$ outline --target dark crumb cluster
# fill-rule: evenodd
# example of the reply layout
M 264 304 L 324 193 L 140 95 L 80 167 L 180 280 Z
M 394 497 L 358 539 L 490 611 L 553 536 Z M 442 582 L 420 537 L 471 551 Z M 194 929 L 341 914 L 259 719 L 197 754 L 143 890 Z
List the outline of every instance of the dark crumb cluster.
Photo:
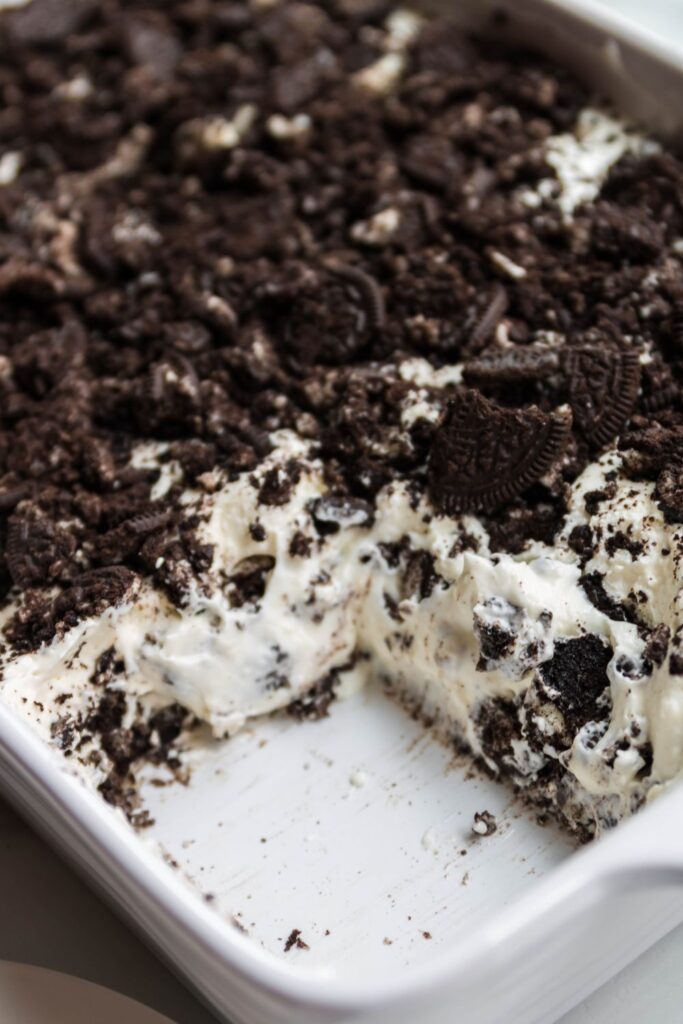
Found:
M 587 722 L 601 719 L 600 700 L 609 688 L 607 668 L 612 656 L 612 648 L 598 636 L 589 635 L 557 642 L 553 658 L 540 667 L 539 684 L 545 698 L 557 706 L 561 712 L 569 735 L 573 737 Z
M 201 486 L 216 466 L 232 477 L 251 472 L 269 451 L 269 432 L 288 427 L 311 440 L 324 460 L 331 495 L 372 508 L 378 489 L 398 476 L 411 478 L 416 495 L 428 489 L 438 511 L 481 509 L 495 548 L 519 551 L 529 538 L 552 540 L 564 514 L 566 485 L 596 452 L 620 433 L 629 473 L 657 480 L 657 496 L 670 520 L 682 520 L 680 383 L 683 354 L 683 290 L 671 243 L 683 235 L 683 167 L 672 155 L 626 156 L 613 169 L 600 197 L 567 222 L 551 198 L 535 208 L 521 201 L 520 190 L 554 174 L 542 155 L 546 137 L 570 129 L 587 97 L 575 79 L 539 57 L 467 38 L 446 21 L 431 22 L 405 51 L 403 74 L 386 94 L 371 91 L 365 73 L 385 54 L 388 1 L 335 0 L 258 5 L 230 0 L 179 0 L 164 4 L 109 0 L 35 0 L 0 15 L 0 150 L 4 155 L 0 201 L 0 598 L 23 591 L 26 599 L 6 636 L 21 651 L 128 595 L 145 575 L 181 605 L 190 579 L 207 569 L 212 551 L 196 541 L 196 521 L 177 505 L 182 485 Z M 398 429 L 400 404 L 409 385 L 379 368 L 419 355 L 436 366 L 465 360 L 466 386 L 455 390 L 441 426 L 417 420 L 412 437 Z M 142 439 L 164 441 L 185 475 L 161 503 L 150 498 L 159 471 L 130 467 L 131 448 Z M 542 329 L 567 336 L 562 357 L 529 346 Z M 280 477 L 263 481 L 259 498 L 265 504 L 287 501 Z M 236 589 L 257 585 L 262 566 Z M 498 329 L 503 322 L 510 348 L 501 349 Z M 648 349 L 652 358 L 641 370 L 638 353 Z
M 139 764 L 163 767 L 179 779 L 182 775 L 181 765 L 175 745 L 182 732 L 194 724 L 193 717 L 179 704 L 166 705 L 150 715 L 145 713 L 140 705 L 129 706 L 129 701 L 119 684 L 124 665 L 115 648 L 110 646 L 98 657 L 90 681 L 94 690 L 90 708 L 76 715 L 66 713 L 57 717 L 51 725 L 52 737 L 67 758 L 73 758 L 106 770 L 106 776 L 98 788 L 107 802 L 121 809 L 136 828 L 144 828 L 153 822 L 141 806 L 135 772 Z M 54 702 L 65 706 L 72 694 L 64 694 Z
M 535 807 L 540 806 L 585 841 L 594 837 L 596 818 L 576 803 L 575 780 L 566 770 L 566 760 L 578 735 L 584 749 L 592 749 L 604 735 L 612 709 L 610 682 L 607 670 L 615 652 L 604 638 L 587 633 L 578 637 L 556 640 L 552 657 L 538 666 L 527 689 L 515 699 L 497 698 L 482 705 L 477 716 L 476 725 L 484 756 L 484 766 L 493 773 L 507 775 L 524 801 Z M 652 745 L 635 719 L 626 731 L 603 751 L 603 762 L 609 769 L 621 752 L 630 751 L 640 758 L 642 780 L 646 789 L 653 762 Z M 671 639 L 668 627 L 661 625 L 645 632 L 648 636 L 642 665 L 628 664 L 623 655 L 616 660 L 616 670 L 631 679 L 646 677 L 667 658 Z M 605 800 L 598 811 L 602 827 L 614 826 L 623 814 L 623 809 L 615 812 Z M 525 772 L 519 751 L 529 750 L 529 771 Z M 631 809 L 635 811 L 643 799 L 643 793 L 633 796 Z
M 301 930 L 295 928 L 290 933 L 284 944 L 284 953 L 288 952 L 293 948 L 307 950 L 311 947 L 303 940 Z
M 335 698 L 335 688 L 341 668 L 333 671 L 324 677 L 302 697 L 292 701 L 288 707 L 288 713 L 293 717 L 301 721 L 316 721 L 327 716 L 329 708 Z

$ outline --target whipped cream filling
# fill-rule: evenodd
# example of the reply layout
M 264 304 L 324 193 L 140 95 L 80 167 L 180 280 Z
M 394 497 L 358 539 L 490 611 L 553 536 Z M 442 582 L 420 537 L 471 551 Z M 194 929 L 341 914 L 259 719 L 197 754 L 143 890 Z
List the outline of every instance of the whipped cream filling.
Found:
M 582 573 L 601 572 L 606 592 L 617 601 L 638 596 L 640 618 L 651 626 L 665 621 L 673 632 L 683 621 L 683 583 L 676 552 L 683 551 L 683 528 L 667 524 L 652 495 L 653 484 L 618 478 L 620 455 L 613 449 L 585 470 L 573 485 L 566 524 L 553 547 L 535 541 L 521 555 L 491 554 L 486 533 L 476 516 L 436 517 L 426 502 L 415 502 L 405 483 L 391 484 L 380 494 L 373 524 L 361 523 L 358 509 L 335 508 L 328 520 L 337 530 L 320 536 L 314 510 L 326 491 L 321 465 L 306 443 L 289 432 L 278 432 L 273 453 L 252 476 L 221 484 L 212 495 L 187 490 L 184 501 L 204 518 L 200 537 L 215 546 L 212 567 L 204 580 L 193 584 L 186 607 L 179 609 L 145 581 L 127 603 L 81 623 L 55 642 L 5 664 L 1 697 L 49 735 L 56 705 L 72 716 L 92 695 L 91 679 L 98 656 L 113 644 L 126 667 L 118 682 L 126 694 L 152 709 L 176 700 L 198 715 L 220 737 L 232 734 L 249 719 L 285 707 L 332 671 L 380 678 L 426 714 L 463 736 L 476 754 L 485 756 L 476 723 L 478 709 L 489 700 L 525 694 L 539 665 L 552 658 L 556 642 L 588 633 L 601 637 L 613 649 L 608 668 L 612 705 L 606 728 L 597 739 L 593 722 L 578 733 L 565 764 L 590 794 L 627 796 L 638 789 L 643 760 L 635 749 L 617 749 L 634 728 L 653 745 L 653 780 L 665 783 L 683 771 L 683 682 L 662 668 L 643 676 L 644 642 L 635 623 L 612 620 L 591 603 L 581 585 Z M 302 471 L 285 505 L 259 506 L 258 483 L 271 470 L 285 473 L 294 458 Z M 434 581 L 427 594 L 391 553 L 401 547 L 433 557 Z M 481 667 L 480 633 L 486 624 L 510 630 L 515 642 L 500 660 Z M 567 541 L 574 526 L 589 525 L 600 542 L 584 568 Z M 262 570 L 262 596 L 241 604 L 235 601 L 234 580 L 254 566 Z M 438 373 L 418 359 L 401 368 L 402 377 L 417 381 L 414 402 L 427 402 L 419 384 L 433 386 Z M 526 774 L 539 767 L 538 754 L 517 742 L 515 769 Z M 624 549 L 609 552 L 609 538 L 622 531 L 642 547 L 637 559 Z M 607 488 L 608 498 L 589 514 L 585 495 Z M 260 523 L 263 540 L 254 540 L 250 526 Z M 135 458 L 152 458 L 149 449 Z

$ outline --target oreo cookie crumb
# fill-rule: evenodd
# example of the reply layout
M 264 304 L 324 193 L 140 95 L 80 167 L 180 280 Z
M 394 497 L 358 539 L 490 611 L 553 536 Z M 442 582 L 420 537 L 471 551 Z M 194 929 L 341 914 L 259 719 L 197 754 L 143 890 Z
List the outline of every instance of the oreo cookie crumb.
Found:
M 284 944 L 284 952 L 287 953 L 293 948 L 309 950 L 310 946 L 303 940 L 301 930 L 296 928 L 292 930 Z
M 483 812 L 475 812 L 472 827 L 472 831 L 476 836 L 483 837 L 487 837 L 495 833 L 498 828 L 497 822 L 495 816 L 485 809 Z

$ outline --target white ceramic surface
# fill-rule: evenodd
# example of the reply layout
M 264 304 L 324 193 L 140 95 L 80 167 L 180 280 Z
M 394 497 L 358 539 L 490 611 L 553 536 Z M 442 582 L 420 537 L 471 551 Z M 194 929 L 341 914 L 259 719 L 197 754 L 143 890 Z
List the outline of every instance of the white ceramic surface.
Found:
M 631 19 L 635 25 L 645 27 L 660 37 L 667 40 L 669 44 L 683 51 L 683 0 L 649 0 L 645 2 L 641 0 L 598 0 L 603 5 L 618 16 Z
M 215 1019 L 70 870 L 11 810 L 0 801 L 0 904 L 5 910 L 0 928 L 0 958 L 38 964 L 93 981 L 132 997 L 167 1015 L 177 1024 L 215 1024 Z M 678 928 L 564 1017 L 558 1024 L 644 1024 L 678 1024 L 683 1003 L 683 928 Z M 37 1018 L 34 1024 L 54 1024 L 49 1008 L 42 1019 Z
M 337 707 L 332 719 L 307 725 L 275 721 L 264 723 L 263 732 L 220 745 L 195 774 L 194 786 L 156 789 L 158 826 L 149 831 L 203 888 L 219 897 L 212 906 L 203 901 L 177 868 L 171 870 L 94 795 L 57 768 L 57 759 L 28 731 L 0 708 L 0 770 L 22 808 L 225 1016 L 246 1024 L 339 1021 L 447 1021 L 454 1005 L 477 1024 L 551 1021 L 683 919 L 683 791 L 676 791 L 599 843 L 570 855 L 565 842 L 505 806 L 506 795 L 493 783 L 447 768 L 447 754 L 379 695 L 363 694 Z M 500 831 L 485 841 L 468 839 L 466 821 L 482 805 L 500 816 Z M 300 928 L 311 949 L 284 952 L 283 942 L 291 928 Z M 320 852 L 305 852 L 311 825 L 318 830 Z M 250 803 L 251 817 L 228 817 L 241 800 Z M 239 914 L 249 936 L 224 918 Z M 450 867 L 467 860 L 471 878 L 463 885 L 464 869 Z M 366 772 L 366 785 L 358 787 L 357 771 Z

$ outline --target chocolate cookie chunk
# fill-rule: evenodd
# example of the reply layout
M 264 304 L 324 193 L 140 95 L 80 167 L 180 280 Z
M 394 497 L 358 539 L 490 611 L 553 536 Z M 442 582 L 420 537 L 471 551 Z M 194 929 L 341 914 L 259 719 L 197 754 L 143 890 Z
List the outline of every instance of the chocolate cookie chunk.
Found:
M 683 523 L 683 460 L 670 463 L 664 468 L 658 477 L 655 494 L 665 514 L 667 521 L 675 523 Z
M 560 354 L 557 350 L 522 347 L 491 348 L 479 356 L 466 362 L 463 372 L 463 379 L 467 384 L 478 387 L 499 386 L 543 379 L 558 371 L 560 367 Z
M 513 411 L 496 405 L 474 390 L 462 389 L 450 402 L 435 434 L 429 458 L 429 485 L 432 498 L 439 509 L 449 515 L 464 511 L 491 510 L 503 504 L 522 492 L 546 473 L 561 456 L 567 442 L 571 425 L 571 415 L 567 409 L 548 414 L 534 406 Z
M 465 364 L 463 378 L 466 383 L 485 389 L 499 390 L 514 397 L 514 387 L 520 383 L 543 382 L 552 377 L 557 395 L 563 395 L 572 408 L 574 426 L 581 435 L 594 446 L 599 447 L 615 440 L 626 424 L 635 407 L 640 387 L 641 369 L 638 352 L 611 348 L 597 339 L 593 344 L 569 345 L 555 348 L 523 346 L 489 348 Z M 668 395 L 659 395 L 664 406 L 676 396 L 673 388 Z
M 612 656 L 612 651 L 608 644 L 596 635 L 590 635 L 556 642 L 553 658 L 539 667 L 540 678 L 550 698 L 560 709 L 572 736 L 589 721 L 601 719 L 601 699 L 610 685 L 606 670 Z
M 25 587 L 67 580 L 78 572 L 74 559 L 78 544 L 76 532 L 65 524 L 53 521 L 37 504 L 25 502 L 11 516 L 8 524 L 6 547 L 6 561 L 12 579 L 16 586 Z
M 569 347 L 562 352 L 562 366 L 568 380 L 568 400 L 571 405 L 576 426 L 590 442 L 598 446 L 604 445 L 615 440 L 627 423 L 635 405 L 639 390 L 641 373 L 638 352 L 626 350 L 614 350 L 597 345 Z
M 376 280 L 358 267 L 338 260 L 328 259 L 319 267 L 311 268 L 292 285 L 291 289 L 283 288 L 272 297 L 277 301 L 276 331 L 281 331 L 282 342 L 295 367 L 306 367 L 323 365 L 342 365 L 358 357 L 367 346 L 373 333 L 383 325 L 385 317 L 383 293 Z

